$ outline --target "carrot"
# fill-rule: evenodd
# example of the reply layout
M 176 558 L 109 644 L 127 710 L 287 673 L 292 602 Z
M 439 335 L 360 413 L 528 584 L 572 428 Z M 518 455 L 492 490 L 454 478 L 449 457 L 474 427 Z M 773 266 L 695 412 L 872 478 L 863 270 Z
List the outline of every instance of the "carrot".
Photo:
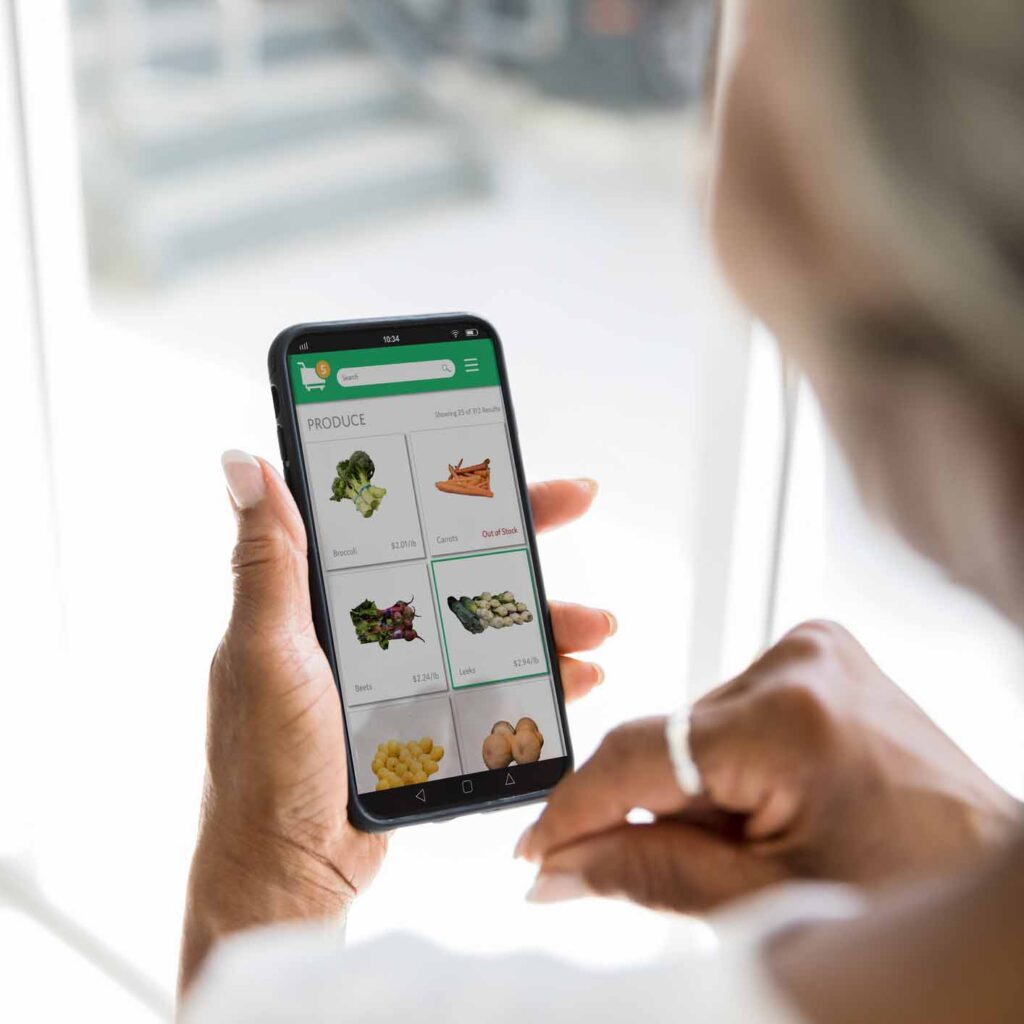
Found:
M 494 497 L 490 487 L 490 461 L 489 457 L 481 463 L 471 466 L 463 466 L 464 459 L 460 459 L 456 465 L 448 465 L 450 475 L 448 480 L 435 483 L 438 489 L 447 493 L 475 496 Z
M 448 493 L 472 496 L 493 497 L 493 492 L 489 489 L 468 485 L 455 481 L 444 481 L 434 484 L 440 491 Z

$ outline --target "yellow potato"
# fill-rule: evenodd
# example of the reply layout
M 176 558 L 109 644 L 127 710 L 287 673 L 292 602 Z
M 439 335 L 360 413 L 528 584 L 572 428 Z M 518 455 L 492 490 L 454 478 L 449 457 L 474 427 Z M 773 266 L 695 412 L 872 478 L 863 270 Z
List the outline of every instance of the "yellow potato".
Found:
M 416 783 L 422 783 L 438 771 L 438 763 L 443 757 L 445 752 L 442 746 L 435 745 L 431 737 L 427 736 L 405 742 L 394 739 L 378 744 L 372 763 L 372 769 L 378 780 L 378 790 L 385 790 Z

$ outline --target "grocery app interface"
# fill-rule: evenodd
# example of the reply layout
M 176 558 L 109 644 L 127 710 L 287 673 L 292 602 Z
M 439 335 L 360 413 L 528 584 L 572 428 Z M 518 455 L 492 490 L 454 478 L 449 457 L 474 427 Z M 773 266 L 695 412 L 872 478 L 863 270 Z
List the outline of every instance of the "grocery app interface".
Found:
M 415 811 L 436 805 L 525 792 L 558 781 L 560 764 L 546 764 L 565 755 L 561 721 L 511 447 L 495 349 L 489 338 L 289 355 L 290 373 L 359 794 L 382 794 L 364 802 L 373 810 Z

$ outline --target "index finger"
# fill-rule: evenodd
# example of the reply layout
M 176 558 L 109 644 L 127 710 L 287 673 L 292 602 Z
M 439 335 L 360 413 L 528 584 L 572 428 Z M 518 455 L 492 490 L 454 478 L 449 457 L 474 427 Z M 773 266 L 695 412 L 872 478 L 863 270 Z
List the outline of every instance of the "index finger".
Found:
M 632 809 L 642 807 L 658 815 L 674 814 L 683 810 L 688 799 L 678 785 L 670 762 L 665 734 L 665 719 L 660 717 L 640 720 L 620 726 L 607 735 L 592 758 L 557 786 L 540 818 L 520 839 L 515 854 L 537 863 L 555 850 L 623 823 Z
M 538 482 L 529 486 L 530 500 L 536 532 L 541 532 L 564 525 L 582 516 L 590 507 L 596 495 L 598 488 L 596 481 L 589 479 L 563 480 Z

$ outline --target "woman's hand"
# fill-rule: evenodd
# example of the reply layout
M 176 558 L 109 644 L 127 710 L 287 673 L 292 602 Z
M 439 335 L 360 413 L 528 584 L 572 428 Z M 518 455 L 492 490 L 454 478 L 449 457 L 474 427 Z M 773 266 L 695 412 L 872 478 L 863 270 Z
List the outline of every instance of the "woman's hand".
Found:
M 782 879 L 815 878 L 874 885 L 898 878 L 950 871 L 1005 834 L 1020 810 L 877 666 L 847 631 L 831 623 L 814 622 L 797 627 L 740 676 L 697 702 L 691 714 L 690 750 L 703 784 L 699 797 L 684 795 L 671 769 L 663 718 L 631 722 L 610 732 L 592 759 L 556 789 L 539 821 L 521 838 L 517 852 L 541 867 L 531 898 L 542 903 L 593 893 L 625 896 L 647 905 L 682 910 L 703 909 Z M 625 818 L 637 806 L 657 815 L 654 824 L 632 825 Z
M 229 626 L 212 662 L 209 685 L 206 780 L 199 834 L 189 882 L 180 979 L 183 988 L 218 935 L 278 920 L 338 916 L 377 873 L 386 850 L 387 836 L 356 831 L 347 820 L 348 777 L 341 709 L 332 673 L 314 631 L 309 597 L 305 529 L 287 487 L 270 465 L 239 452 L 228 452 L 223 461 L 238 522 L 238 542 L 234 552 L 235 598 Z M 576 605 L 554 603 L 550 606 L 567 700 L 583 696 L 604 678 L 599 666 L 569 657 L 570 652 L 593 650 L 615 631 L 615 619 L 608 613 Z M 566 480 L 533 485 L 530 498 L 538 531 L 570 523 L 588 510 L 597 488 L 591 480 Z

